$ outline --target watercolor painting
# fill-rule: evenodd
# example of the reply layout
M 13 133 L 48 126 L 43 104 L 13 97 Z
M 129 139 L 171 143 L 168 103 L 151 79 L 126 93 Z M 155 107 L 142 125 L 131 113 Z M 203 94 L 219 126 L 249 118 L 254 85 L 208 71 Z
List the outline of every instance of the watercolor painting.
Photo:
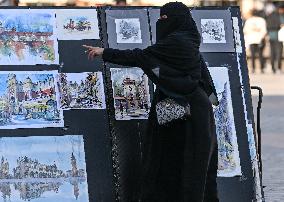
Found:
M 142 38 L 141 33 L 140 22 L 139 18 L 131 18 L 127 19 L 115 19 L 116 28 L 117 38 L 117 43 L 142 43 Z
M 94 9 L 60 9 L 56 11 L 56 19 L 58 38 L 60 40 L 72 40 L 93 39 L 100 39 L 99 34 L 99 28 L 98 24 L 97 11 Z
M 115 116 L 116 120 L 121 120 L 142 119 L 148 119 L 148 116 L 150 108 L 150 96 L 149 91 L 148 78 L 143 72 L 140 68 L 133 67 L 135 68 L 111 68 L 111 76 L 113 92 L 115 112 Z
M 228 69 L 225 67 L 210 67 L 209 70 L 211 75 L 218 95 L 218 99 L 220 104 L 216 107 L 213 107 L 215 120 L 216 124 L 216 129 L 218 141 L 218 176 L 222 177 L 226 177 L 241 176 L 241 170 L 237 138 L 234 118 L 232 100 L 230 84 Z
M 0 12 L 0 65 L 25 65 L 48 64 L 59 64 L 58 47 L 55 30 L 55 13 L 53 10 L 43 9 L 2 9 Z
M 82 73 L 60 73 L 58 81 L 60 94 L 60 108 L 65 110 L 68 109 L 106 109 L 105 100 L 104 90 L 103 83 L 103 77 L 101 72 L 84 72 Z
M 59 92 L 57 86 L 57 71 L 34 72 L 11 71 L 7 72 L 3 71 L 0 74 L 0 129 L 30 128 L 59 127 L 63 127 L 64 123 L 62 110 L 59 109 L 58 100 L 59 102 Z
M 2 201 L 8 202 L 22 202 L 26 201 L 37 202 L 53 202 L 57 201 L 64 202 L 88 202 L 88 189 L 86 167 L 83 135 L 72 135 L 67 136 L 40 136 L 18 137 L 0 137 L 0 189 Z
M 202 32 L 201 33 L 203 41 L 203 43 L 226 43 L 225 33 L 225 29 L 224 20 L 222 19 L 201 19 L 201 28 Z

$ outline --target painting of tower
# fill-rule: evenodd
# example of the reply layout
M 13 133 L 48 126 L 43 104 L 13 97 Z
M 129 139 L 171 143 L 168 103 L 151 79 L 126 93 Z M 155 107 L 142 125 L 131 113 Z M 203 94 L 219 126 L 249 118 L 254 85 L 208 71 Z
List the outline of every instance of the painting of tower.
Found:
M 78 172 L 76 159 L 72 151 L 71 159 L 72 173 L 72 177 L 78 177 Z

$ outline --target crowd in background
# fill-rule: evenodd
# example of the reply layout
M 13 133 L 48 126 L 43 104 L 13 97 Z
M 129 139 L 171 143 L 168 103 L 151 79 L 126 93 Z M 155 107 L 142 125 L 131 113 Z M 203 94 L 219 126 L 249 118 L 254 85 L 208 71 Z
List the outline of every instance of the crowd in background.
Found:
M 273 73 L 281 72 L 282 73 L 284 72 L 283 63 L 282 64 L 283 54 L 284 30 L 284 1 L 279 3 L 269 3 L 265 6 L 264 10 L 253 9 L 250 17 L 245 20 L 244 27 L 244 32 L 246 45 L 251 62 L 250 65 L 253 74 L 256 70 L 257 65 L 256 62 L 258 59 L 261 73 L 264 73 L 270 66 Z M 264 52 L 268 49 L 268 53 Z

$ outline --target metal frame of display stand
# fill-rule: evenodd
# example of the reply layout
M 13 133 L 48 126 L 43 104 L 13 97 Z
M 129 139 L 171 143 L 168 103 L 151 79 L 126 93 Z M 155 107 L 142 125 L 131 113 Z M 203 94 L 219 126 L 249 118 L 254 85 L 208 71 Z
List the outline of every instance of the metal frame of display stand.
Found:
M 257 136 L 256 140 L 257 144 L 257 150 L 259 161 L 259 162 L 260 180 L 262 188 L 264 188 L 262 180 L 263 173 L 262 158 L 262 144 L 261 127 L 260 119 L 261 117 L 261 113 L 260 115 L 262 105 L 263 97 L 263 91 L 261 87 L 257 86 L 251 86 L 252 91 L 253 90 L 257 90 L 258 92 L 258 97 L 257 114 L 257 127 L 256 125 Z M 265 201 L 264 197 L 263 200 Z

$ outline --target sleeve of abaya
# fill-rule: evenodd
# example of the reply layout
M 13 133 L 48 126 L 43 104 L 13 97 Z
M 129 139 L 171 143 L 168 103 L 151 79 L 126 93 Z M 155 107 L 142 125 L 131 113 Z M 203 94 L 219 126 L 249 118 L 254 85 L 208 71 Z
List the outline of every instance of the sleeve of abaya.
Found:
M 145 50 L 140 49 L 128 50 L 121 50 L 109 48 L 105 48 L 102 56 L 104 61 L 120 65 L 135 67 L 142 67 L 140 68 L 144 69 L 144 67 L 152 68 L 149 66 L 153 66 L 149 60 L 149 58 L 144 51 Z

